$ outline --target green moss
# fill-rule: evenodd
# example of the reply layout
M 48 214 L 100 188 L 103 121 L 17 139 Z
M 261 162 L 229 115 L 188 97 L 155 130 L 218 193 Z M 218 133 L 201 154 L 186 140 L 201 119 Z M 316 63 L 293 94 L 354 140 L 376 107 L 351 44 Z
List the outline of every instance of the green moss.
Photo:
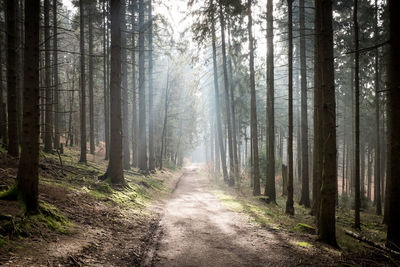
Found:
M 293 243 L 294 245 L 306 248 L 309 248 L 313 246 L 313 245 L 307 242 L 303 241 L 301 242 L 295 242 Z
M 6 245 L 7 243 L 7 241 L 3 238 L 0 236 L 0 248 Z
M 49 203 L 41 202 L 39 208 L 39 214 L 30 216 L 30 219 L 35 223 L 42 223 L 49 229 L 57 231 L 61 233 L 68 233 L 68 229 L 70 225 L 72 224 L 63 217 L 58 209 L 50 204 Z M 25 228 L 29 228 L 30 226 L 25 224 Z
M 10 188 L 5 191 L 0 192 L 0 199 L 7 200 L 17 200 L 18 196 L 17 189 L 17 183 L 14 183 Z
M 315 234 L 316 230 L 315 228 L 307 224 L 303 223 L 298 223 L 294 228 L 295 231 L 304 233 Z

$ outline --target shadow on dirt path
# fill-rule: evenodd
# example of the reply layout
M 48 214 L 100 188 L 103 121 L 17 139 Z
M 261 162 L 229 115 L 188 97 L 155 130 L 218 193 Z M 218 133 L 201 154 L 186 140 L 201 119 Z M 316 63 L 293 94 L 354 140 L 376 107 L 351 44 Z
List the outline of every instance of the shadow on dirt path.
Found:
M 241 214 L 229 210 L 221 204 L 205 185 L 207 177 L 201 174 L 194 168 L 186 170 L 178 183 L 171 199 L 166 203 L 164 215 L 160 222 L 160 227 L 158 231 L 158 240 L 154 245 L 154 253 L 151 260 L 147 259 L 144 265 L 163 266 L 308 266 L 312 265 L 329 266 L 334 266 L 338 264 L 339 254 L 324 248 L 318 248 L 319 244 L 315 244 L 310 248 L 305 248 L 293 245 L 294 242 L 302 241 L 305 237 L 300 237 L 295 234 L 262 228 L 251 223 L 248 218 Z M 313 242 L 307 239 L 306 242 Z

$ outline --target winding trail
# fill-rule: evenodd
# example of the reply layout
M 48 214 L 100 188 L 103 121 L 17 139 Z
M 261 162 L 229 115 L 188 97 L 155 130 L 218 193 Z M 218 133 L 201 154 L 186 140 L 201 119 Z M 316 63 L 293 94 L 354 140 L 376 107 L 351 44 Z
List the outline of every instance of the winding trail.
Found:
M 201 174 L 195 169 L 188 168 L 178 183 L 171 200 L 166 203 L 163 217 L 160 223 L 162 233 L 157 245 L 156 259 L 152 264 L 156 266 L 311 266 L 333 266 L 339 263 L 332 258 L 338 258 L 326 249 L 319 249 L 317 243 L 309 249 L 293 245 L 293 242 L 300 241 L 315 242 L 312 238 L 270 229 L 262 228 L 250 222 L 249 218 L 243 214 L 231 211 L 224 207 L 205 185 L 207 177 Z

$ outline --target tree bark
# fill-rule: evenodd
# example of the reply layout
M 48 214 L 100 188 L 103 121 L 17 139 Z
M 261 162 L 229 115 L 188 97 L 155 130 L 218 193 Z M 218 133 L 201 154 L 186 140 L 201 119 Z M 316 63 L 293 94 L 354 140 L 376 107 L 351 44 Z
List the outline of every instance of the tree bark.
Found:
M 137 98 L 136 75 L 136 52 L 135 41 L 136 37 L 135 36 L 137 29 L 136 24 L 136 20 L 135 16 L 137 12 L 137 0 L 132 0 L 132 14 L 131 18 L 132 28 L 132 47 L 133 47 L 131 56 L 132 58 L 132 116 L 132 155 L 132 166 L 137 168 L 138 164 L 138 147 L 139 133 L 138 125 L 137 102 Z
M 274 58 L 273 35 L 273 0 L 268 0 L 267 3 L 267 71 L 266 75 L 267 79 L 267 110 L 266 108 L 267 116 L 267 144 L 266 148 L 267 162 L 267 172 L 265 190 L 265 196 L 268 197 L 270 202 L 276 202 L 275 177 L 275 120 L 274 116 L 275 112 L 274 107 Z
M 248 24 L 249 46 L 249 50 L 250 62 L 249 60 L 250 78 L 251 110 L 251 121 L 250 125 L 251 133 L 252 146 L 253 172 L 253 195 L 256 196 L 261 195 L 260 184 L 259 157 L 258 152 L 258 142 L 257 119 L 256 99 L 255 82 L 254 57 L 254 49 L 252 27 L 253 26 L 251 6 L 251 0 L 248 0 L 247 4 L 248 6 Z
M 81 145 L 80 158 L 79 162 L 86 163 L 87 161 L 86 154 L 87 150 L 86 145 L 86 104 L 85 73 L 85 46 L 84 42 L 85 38 L 84 31 L 84 11 L 85 9 L 84 0 L 79 0 L 80 10 L 80 67 L 81 65 L 80 74 L 80 82 L 81 92 L 80 99 L 81 97 L 80 108 L 80 132 L 81 136 L 80 145 Z
M 301 159 L 302 157 L 301 164 L 302 164 L 301 171 L 302 192 L 301 195 L 300 205 L 304 205 L 306 208 L 310 208 L 309 191 L 309 165 L 308 142 L 308 129 L 307 94 L 307 76 L 306 53 L 305 26 L 305 14 L 304 0 L 300 0 L 299 4 L 300 4 L 299 12 L 300 22 L 300 60 L 301 82 Z
M 39 164 L 39 134 L 40 132 L 39 119 L 39 48 L 40 44 L 39 39 L 40 7 L 40 0 L 26 1 L 25 12 L 25 39 L 30 41 L 25 43 L 24 56 L 24 67 L 23 116 L 21 154 L 17 177 L 17 187 L 18 195 L 25 205 L 27 213 L 37 213 L 39 204 L 38 201 L 38 188 L 39 174 L 38 170 Z
M 54 34 L 53 41 L 53 45 L 54 53 L 53 51 L 54 71 L 53 73 L 54 77 L 54 114 L 54 148 L 58 150 L 60 147 L 60 120 L 61 122 L 60 110 L 61 100 L 59 96 L 59 90 L 58 83 L 59 85 L 58 66 L 58 33 L 57 10 L 57 6 L 58 0 L 53 0 L 53 36 Z
M 354 185 L 355 201 L 355 219 L 354 226 L 356 229 L 360 229 L 360 137 L 360 102 L 359 95 L 360 97 L 359 72 L 359 31 L 357 13 L 358 15 L 358 0 L 354 0 L 353 18 L 354 28 L 354 32 L 355 56 L 355 78 L 354 82 L 355 94 L 355 152 L 355 167 L 355 181 Z
M 223 69 L 224 85 L 225 93 L 224 95 L 225 99 L 226 121 L 227 125 L 228 141 L 229 169 L 229 177 L 227 182 L 230 186 L 234 186 L 236 174 L 235 172 L 233 154 L 233 139 L 232 134 L 233 136 L 231 110 L 231 105 L 229 97 L 229 84 L 228 80 L 227 59 L 226 54 L 225 31 L 225 19 L 223 13 L 222 5 L 220 3 L 219 8 L 219 15 L 221 28 L 222 56 L 223 61 L 222 63 Z
M 109 152 L 110 131 L 109 128 L 110 123 L 109 121 L 110 117 L 109 110 L 109 90 L 108 85 L 109 87 L 108 78 L 108 29 L 106 20 L 107 14 L 107 2 L 108 1 L 104 0 L 103 5 L 103 21 L 104 25 L 103 34 L 103 56 L 104 54 L 103 63 L 103 84 L 104 106 L 104 119 L 105 127 L 104 125 L 105 134 L 104 132 L 105 144 L 105 160 L 108 160 Z
M 391 118 L 390 137 L 391 142 L 390 153 L 390 157 L 392 161 L 400 158 L 400 89 L 399 91 L 400 83 L 400 29 L 398 26 L 398 14 L 400 14 L 400 1 L 388 0 L 390 24 L 389 31 L 391 40 L 389 54 L 389 69 L 388 74 L 389 78 L 390 100 L 390 114 Z M 398 217 L 400 205 L 400 168 L 399 164 L 391 164 L 390 172 L 391 186 L 388 192 L 389 204 L 389 209 L 387 237 L 387 246 L 393 249 L 399 250 L 400 244 L 400 215 Z
M 129 133 L 129 123 L 128 100 L 128 82 L 127 59 L 127 41 L 126 34 L 127 30 L 126 23 L 126 10 L 127 0 L 122 0 L 121 5 L 121 38 L 122 46 L 121 50 L 122 56 L 122 107 L 123 129 L 122 127 L 123 133 L 122 137 L 123 139 L 123 168 L 126 170 L 130 169 L 130 147 L 129 142 L 130 138 Z
M 144 0 L 139 0 L 139 129 L 140 133 L 139 142 L 139 169 L 144 172 L 148 172 L 147 155 L 147 149 L 146 126 L 146 103 L 145 80 L 145 57 L 144 20 Z
M 318 221 L 319 237 L 322 241 L 337 247 L 335 223 L 335 213 L 336 203 L 335 199 L 337 184 L 337 179 L 336 135 L 336 111 L 334 77 L 333 35 L 332 24 L 332 0 L 322 0 L 316 2 L 316 16 L 321 23 L 320 30 L 317 34 L 317 38 L 320 38 L 319 43 L 319 58 L 316 60 L 322 60 L 320 69 L 321 75 L 321 92 L 323 92 L 321 105 L 323 110 L 321 114 L 323 151 L 322 163 L 322 174 L 320 196 L 319 217 Z
M 214 6 L 213 1 L 211 1 L 212 9 L 213 10 L 211 20 L 212 41 L 213 59 L 214 86 L 215 98 L 215 109 L 217 125 L 217 129 L 218 141 L 220 157 L 222 165 L 223 175 L 224 181 L 228 181 L 228 175 L 226 163 L 226 157 L 224 145 L 223 141 L 223 137 L 221 120 L 220 103 L 219 98 L 218 75 L 217 68 L 216 45 L 216 40 L 214 14 Z
M 52 149 L 52 130 L 53 126 L 52 115 L 52 106 L 53 102 L 52 91 L 51 78 L 50 45 L 51 38 L 50 37 L 50 0 L 44 0 L 44 32 L 45 54 L 45 122 L 44 145 L 44 151 L 49 153 Z
M 289 98 L 288 109 L 288 162 L 288 195 L 286 205 L 286 214 L 294 215 L 293 198 L 293 170 L 294 172 L 293 163 L 293 53 L 292 20 L 292 6 L 293 0 L 287 0 L 288 6 L 288 40 L 289 44 L 288 51 L 288 84 L 289 91 L 288 94 Z
M 89 53 L 88 58 L 89 56 L 88 69 L 89 67 L 88 73 L 89 79 L 88 83 L 89 99 L 89 146 L 90 154 L 94 155 L 95 151 L 94 128 L 94 94 L 93 89 L 94 91 L 93 68 L 93 45 L 94 47 L 93 40 L 93 10 L 94 8 L 93 3 L 88 3 L 88 35 L 89 43 L 88 47 Z
M 8 122 L 8 155 L 10 155 L 17 158 L 19 155 L 18 140 L 17 109 L 17 79 L 16 75 L 17 71 L 17 65 L 16 63 L 18 59 L 17 54 L 17 48 L 16 37 L 17 33 L 16 28 L 16 0 L 6 0 L 6 13 L 7 35 L 7 100 Z
M 154 140 L 154 131 L 153 98 L 153 51 L 152 53 L 153 45 L 153 37 L 152 8 L 152 0 L 149 0 L 148 15 L 149 32 L 148 33 L 148 45 L 149 53 L 148 51 L 149 67 L 149 94 L 148 92 L 149 100 L 149 108 L 148 106 L 149 114 L 148 126 L 149 128 L 149 170 L 154 172 L 155 168 L 155 163 Z
M 123 169 L 123 159 L 122 136 L 122 125 L 121 102 L 121 22 L 120 18 L 121 14 L 121 4 L 120 0 L 111 0 L 111 69 L 110 92 L 110 113 L 111 119 L 110 154 L 110 160 L 105 177 L 110 177 L 113 184 L 125 184 Z

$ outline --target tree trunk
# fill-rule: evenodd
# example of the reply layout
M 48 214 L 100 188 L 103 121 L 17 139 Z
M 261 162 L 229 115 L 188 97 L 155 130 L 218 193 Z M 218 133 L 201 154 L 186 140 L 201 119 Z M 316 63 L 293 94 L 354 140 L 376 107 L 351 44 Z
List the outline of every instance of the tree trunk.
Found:
M 275 143 L 274 102 L 274 61 L 273 38 L 273 0 L 268 0 L 267 3 L 267 74 L 266 72 L 267 81 L 267 138 L 266 154 L 267 158 L 267 172 L 265 190 L 265 196 L 268 197 L 270 202 L 276 202 L 275 175 Z
M 3 97 L 4 99 L 3 90 L 4 90 L 3 85 L 3 60 L 2 56 L 3 46 L 2 47 L 3 41 L 3 34 L 4 33 L 0 32 L 0 137 L 2 140 L 1 148 L 5 146 L 3 145 L 7 143 L 6 136 L 5 117 L 4 110 L 3 110 L 5 106 Z
M 130 152 L 129 139 L 130 141 L 129 132 L 129 123 L 128 100 L 128 84 L 127 61 L 127 41 L 126 34 L 127 30 L 126 23 L 126 7 L 127 3 L 126 0 L 121 1 L 121 35 L 122 49 L 121 54 L 122 52 L 122 108 L 123 114 L 122 113 L 123 122 L 123 129 L 122 127 L 123 133 L 122 137 L 123 143 L 123 168 L 126 170 L 130 169 Z
M 104 54 L 103 63 L 103 79 L 104 111 L 104 119 L 105 127 L 104 125 L 105 135 L 104 134 L 105 141 L 105 160 L 108 160 L 109 152 L 110 131 L 109 128 L 110 123 L 109 120 L 110 116 L 109 111 L 109 92 L 108 85 L 109 87 L 108 78 L 108 29 L 106 19 L 107 8 L 106 7 L 108 1 L 104 0 L 103 5 L 103 21 L 104 25 L 103 34 L 103 56 Z
M 86 101 L 85 78 L 85 46 L 84 42 L 85 38 L 84 33 L 84 11 L 85 9 L 84 0 L 79 0 L 80 10 L 80 67 L 81 65 L 80 74 L 80 82 L 81 92 L 80 99 L 81 97 L 80 109 L 80 130 L 81 138 L 80 143 L 81 145 L 80 158 L 79 162 L 86 163 L 87 159 L 86 158 L 86 150 L 87 152 L 86 145 Z
M 148 33 L 148 47 L 149 51 L 148 55 L 149 63 L 149 94 L 148 92 L 149 100 L 149 108 L 148 106 L 149 116 L 148 124 L 149 130 L 149 170 L 154 172 L 155 168 L 155 163 L 154 140 L 154 133 L 153 98 L 153 55 L 152 51 L 153 47 L 153 38 L 152 33 L 153 35 L 152 10 L 152 0 L 149 0 L 148 15 L 149 32 Z
M 17 177 L 17 188 L 18 196 L 23 202 L 26 208 L 26 212 L 31 213 L 37 213 L 39 204 L 38 201 L 38 190 L 39 174 L 38 170 L 39 164 L 39 134 L 40 132 L 39 117 L 39 48 L 40 44 L 39 39 L 40 7 L 40 0 L 26 1 L 25 12 L 25 39 L 30 41 L 25 43 L 24 58 L 24 67 L 23 116 L 21 154 Z
M 250 67 L 249 65 L 250 73 L 250 83 L 251 105 L 251 121 L 250 125 L 251 131 L 252 149 L 253 161 L 253 195 L 256 196 L 260 195 L 260 175 L 259 166 L 258 143 L 257 118 L 256 100 L 255 83 L 254 57 L 254 49 L 252 29 L 253 24 L 252 20 L 251 1 L 252 0 L 248 0 L 247 4 L 248 6 L 248 27 L 249 43 Z
M 59 96 L 59 90 L 58 83 L 59 85 L 58 66 L 58 33 L 57 10 L 57 6 L 58 0 L 53 0 L 53 36 L 54 34 L 53 41 L 53 47 L 54 51 L 53 53 L 54 69 L 53 73 L 54 77 L 54 114 L 54 148 L 58 150 L 60 147 L 60 123 L 61 119 L 60 114 L 60 110 L 61 100 Z
M 50 0 L 44 0 L 44 32 L 45 54 L 45 123 L 44 146 L 44 151 L 49 153 L 52 149 L 52 105 L 53 103 L 52 94 L 51 80 L 50 51 Z
M 221 120 L 220 103 L 219 99 L 218 76 L 217 68 L 216 47 L 216 42 L 215 27 L 214 14 L 213 12 L 211 21 L 212 25 L 211 24 L 212 30 L 212 38 L 213 60 L 214 83 L 215 99 L 215 109 L 217 124 L 218 143 L 219 147 L 219 151 L 222 165 L 223 175 L 224 181 L 228 181 L 228 175 L 226 163 L 226 157 L 224 145 L 223 141 L 223 137 Z M 213 5 L 213 2 L 211 2 L 211 5 Z
M 288 95 L 289 95 L 288 112 L 288 148 L 287 146 L 288 152 L 288 195 L 286 205 L 286 214 L 294 215 L 293 198 L 293 137 L 293 52 L 292 23 L 292 6 L 293 0 L 287 0 L 288 6 L 288 40 L 289 44 L 288 53 L 288 67 L 289 67 L 288 71 L 289 75 L 288 80 L 288 86 L 289 90 Z
M 392 161 L 400 158 L 400 89 L 400 75 L 399 71 L 400 67 L 400 29 L 397 22 L 398 20 L 397 16 L 400 14 L 400 1 L 388 0 L 390 24 L 389 30 L 391 43 L 390 42 L 389 61 L 389 69 L 388 74 L 389 78 L 390 100 L 390 114 L 391 118 L 390 137 L 391 142 L 390 153 L 390 157 Z M 400 244 L 400 216 L 398 216 L 400 204 L 400 168 L 399 164 L 391 164 L 390 173 L 391 185 L 390 189 L 387 193 L 389 194 L 389 209 L 387 237 L 387 246 L 393 249 L 399 250 Z
M 135 41 L 136 23 L 135 15 L 137 10 L 137 0 L 132 0 L 132 14 L 131 18 L 132 28 L 132 55 L 131 53 L 132 61 L 132 117 L 132 126 L 131 124 L 132 130 L 132 166 L 137 168 L 138 164 L 138 149 L 139 131 L 138 127 L 137 104 L 137 98 L 136 75 L 136 52 Z
M 229 85 L 228 78 L 227 61 L 226 54 L 225 31 L 225 19 L 223 13 L 222 5 L 220 3 L 219 10 L 219 15 L 221 28 L 222 56 L 223 61 L 222 64 L 223 68 L 224 84 L 225 93 L 224 95 L 225 99 L 226 121 L 227 125 L 228 141 L 229 169 L 229 180 L 227 181 L 230 186 L 234 186 L 236 174 L 235 172 L 233 154 L 233 137 L 231 110 L 231 105 L 229 97 Z
M 310 208 L 309 191 L 309 166 L 308 143 L 308 125 L 307 102 L 307 77 L 306 54 L 305 25 L 305 14 L 304 0 L 300 0 L 300 41 L 300 55 L 301 87 L 301 156 L 302 160 L 301 161 L 302 165 L 301 170 L 302 191 L 301 196 L 300 205 L 304 205 L 306 208 Z
M 145 39 L 144 32 L 144 0 L 139 0 L 139 128 L 140 132 L 139 143 L 139 166 L 138 166 L 141 171 L 146 172 L 148 171 L 147 158 L 147 149 L 146 126 L 146 103 L 145 80 Z
M 111 127 L 110 146 L 110 160 L 105 177 L 110 177 L 113 184 L 125 184 L 123 169 L 123 159 L 122 136 L 122 125 L 121 102 L 121 22 L 120 18 L 121 14 L 121 4 L 120 0 L 111 0 L 111 70 L 110 93 L 110 108 L 111 122 L 110 129 Z
M 319 44 L 319 56 L 316 60 L 321 60 L 321 66 L 320 70 L 321 76 L 320 88 L 322 93 L 322 111 L 321 115 L 322 129 L 323 154 L 322 161 L 322 174 L 320 196 L 319 216 L 318 223 L 319 237 L 322 241 L 337 247 L 335 224 L 335 213 L 336 203 L 335 199 L 337 184 L 336 170 L 337 166 L 336 147 L 336 111 L 334 79 L 333 33 L 332 26 L 332 0 L 322 0 L 316 2 L 316 16 L 321 23 L 317 36 Z
M 360 138 L 359 140 L 360 132 L 360 114 L 359 116 L 360 108 L 360 102 L 359 98 L 360 94 L 359 81 L 359 35 L 358 20 L 357 16 L 358 12 L 358 0 L 354 0 L 353 18 L 354 28 L 354 36 L 355 52 L 355 78 L 354 82 L 355 94 L 355 161 L 354 159 L 355 165 L 355 181 L 354 185 L 355 201 L 355 219 L 354 226 L 356 229 L 360 229 Z
M 239 159 L 240 155 L 238 152 L 238 138 L 236 122 L 235 110 L 235 106 L 234 87 L 235 84 L 233 80 L 232 59 L 233 55 L 232 54 L 231 42 L 231 38 L 230 19 L 228 17 L 228 53 L 229 55 L 228 62 L 230 77 L 230 87 L 229 85 L 230 91 L 230 100 L 232 124 L 232 140 L 233 150 L 234 172 L 235 176 L 234 179 L 236 179 L 237 184 L 239 181 L 240 174 Z
M 17 71 L 17 48 L 16 37 L 17 33 L 16 28 L 16 8 L 17 8 L 15 0 L 6 0 L 6 13 L 7 35 L 7 100 L 8 122 L 8 154 L 12 156 L 17 158 L 19 155 L 18 141 L 17 108 L 17 79 L 16 75 Z
M 95 151 L 94 130 L 94 94 L 93 89 L 94 91 L 93 68 L 93 45 L 94 47 L 93 40 L 93 11 L 94 7 L 92 3 L 88 3 L 88 35 L 89 43 L 88 48 L 89 52 L 88 73 L 89 79 L 88 83 L 89 99 L 89 144 L 90 154 L 94 155 Z
M 161 143 L 160 160 L 160 170 L 162 170 L 163 166 L 163 155 L 166 144 L 166 135 L 168 118 L 168 114 L 169 96 L 169 66 L 168 64 L 167 71 L 167 80 L 165 93 L 164 112 L 164 119 L 162 133 L 161 139 L 162 145 Z

